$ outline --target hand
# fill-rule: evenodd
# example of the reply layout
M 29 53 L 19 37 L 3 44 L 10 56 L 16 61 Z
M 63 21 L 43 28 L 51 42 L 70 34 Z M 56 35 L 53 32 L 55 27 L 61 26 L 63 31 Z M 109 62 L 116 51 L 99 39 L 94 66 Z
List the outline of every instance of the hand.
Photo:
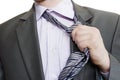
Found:
M 110 66 L 110 62 L 108 53 L 106 49 L 105 48 L 100 32 L 97 28 L 83 25 L 79 25 L 73 30 L 72 35 L 73 42 L 74 40 L 80 50 L 83 51 L 85 47 L 86 48 L 89 48 L 90 52 L 90 57 L 93 63 L 93 64 L 97 65 L 100 69 L 101 71 L 105 72 L 109 71 Z

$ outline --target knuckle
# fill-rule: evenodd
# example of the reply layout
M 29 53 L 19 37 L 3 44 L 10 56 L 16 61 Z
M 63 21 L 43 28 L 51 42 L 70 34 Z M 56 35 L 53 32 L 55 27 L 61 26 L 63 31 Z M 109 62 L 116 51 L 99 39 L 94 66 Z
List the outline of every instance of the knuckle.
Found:
M 98 28 L 94 27 L 93 29 L 95 33 L 99 33 L 100 32 Z
M 75 36 L 77 37 L 80 36 L 80 30 L 76 30 Z
M 79 48 L 83 49 L 86 48 L 86 44 L 83 42 L 81 42 L 78 44 Z

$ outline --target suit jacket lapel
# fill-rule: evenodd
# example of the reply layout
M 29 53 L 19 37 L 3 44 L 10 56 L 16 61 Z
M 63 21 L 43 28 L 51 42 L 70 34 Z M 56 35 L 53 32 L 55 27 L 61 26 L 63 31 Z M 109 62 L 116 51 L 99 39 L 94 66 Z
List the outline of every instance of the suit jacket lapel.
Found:
M 39 45 L 38 41 L 37 36 L 36 26 L 34 9 L 32 7 L 32 9 L 21 17 L 19 25 L 17 29 L 16 30 L 17 35 L 18 39 L 19 47 L 20 45 L 21 55 L 22 53 L 24 63 L 29 76 L 31 79 L 29 80 L 44 80 L 44 78 L 42 66 L 42 62 L 39 49 Z
M 75 15 L 79 21 L 83 24 L 89 23 L 87 22 L 93 18 L 93 15 L 84 7 L 82 7 L 74 3 L 73 2 L 73 6 L 75 13 Z
M 88 10 L 78 5 L 73 2 L 73 6 L 75 13 L 75 15 L 79 22 L 80 21 L 83 25 L 87 25 L 85 24 L 89 25 L 90 23 L 87 22 L 91 19 L 92 19 L 93 16 L 92 16 Z M 71 48 L 71 52 L 79 51 L 79 50 L 75 44 L 74 45 L 73 41 L 70 41 L 71 46 L 70 44 Z M 72 40 L 72 39 L 71 38 L 71 40 Z

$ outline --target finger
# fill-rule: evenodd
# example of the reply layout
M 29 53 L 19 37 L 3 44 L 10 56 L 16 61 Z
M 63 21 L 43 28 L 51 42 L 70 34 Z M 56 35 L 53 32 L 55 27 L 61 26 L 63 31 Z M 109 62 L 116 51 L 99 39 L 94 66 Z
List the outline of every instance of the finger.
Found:
M 89 41 L 88 40 L 84 41 L 86 40 L 79 42 L 77 45 L 79 49 L 83 52 L 85 48 L 89 47 L 88 44 L 89 46 Z
M 74 40 L 76 44 L 82 42 L 83 41 L 87 41 L 88 39 L 88 42 L 91 38 L 91 35 L 88 33 L 82 33 L 80 34 L 75 36 L 74 39 Z
M 83 26 L 81 24 L 77 26 L 76 27 L 72 32 L 71 35 L 74 42 L 75 39 L 74 38 L 77 31 L 78 31 L 79 27 Z
M 71 35 L 74 42 L 75 40 L 75 34 L 77 30 L 77 28 L 76 28 L 72 31 Z M 76 25 L 76 27 L 77 27 L 77 26 Z

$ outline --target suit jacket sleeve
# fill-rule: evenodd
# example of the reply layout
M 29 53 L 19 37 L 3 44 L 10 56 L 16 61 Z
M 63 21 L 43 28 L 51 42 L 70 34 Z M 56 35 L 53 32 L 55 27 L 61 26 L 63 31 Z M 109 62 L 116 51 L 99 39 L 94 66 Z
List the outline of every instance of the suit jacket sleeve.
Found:
M 1 61 L 0 63 L 0 80 L 5 80 L 3 79 L 4 75 L 3 77 L 3 71 Z M 1 23 L 0 25 L 1 27 Z
M 113 40 L 111 53 L 110 56 L 110 71 L 109 80 L 120 80 L 120 15 L 116 26 L 116 31 L 115 31 Z
M 2 64 L 0 62 L 0 80 L 4 80 L 3 77 L 4 79 L 3 73 Z

